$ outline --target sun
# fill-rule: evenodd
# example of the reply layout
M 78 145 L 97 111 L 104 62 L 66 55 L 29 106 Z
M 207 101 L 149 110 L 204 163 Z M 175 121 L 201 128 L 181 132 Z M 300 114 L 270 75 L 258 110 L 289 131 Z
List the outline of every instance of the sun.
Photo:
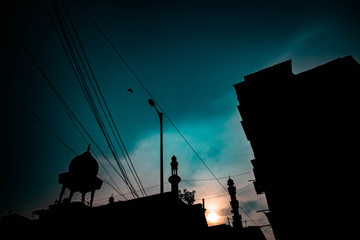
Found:
M 212 223 L 216 223 L 220 217 L 215 211 L 210 212 L 207 216 L 207 219 Z

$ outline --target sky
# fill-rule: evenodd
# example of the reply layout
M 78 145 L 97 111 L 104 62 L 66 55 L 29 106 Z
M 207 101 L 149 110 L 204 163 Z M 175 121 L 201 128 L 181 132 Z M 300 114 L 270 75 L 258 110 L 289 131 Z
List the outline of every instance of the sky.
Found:
M 255 211 L 267 209 L 265 195 L 256 195 L 250 181 L 254 178 L 250 161 L 253 157 L 252 150 L 240 124 L 241 118 L 237 110 L 238 101 L 232 85 L 242 81 L 244 76 L 273 65 L 291 59 L 294 74 L 310 69 L 339 57 L 351 55 L 359 62 L 360 56 L 359 4 L 355 1 L 202 1 L 150 1 L 80 0 L 84 6 L 169 118 L 164 118 L 164 173 L 165 191 L 171 191 L 169 182 L 171 157 L 175 155 L 179 161 L 180 189 L 196 190 L 196 203 L 201 203 L 203 197 L 208 213 L 216 212 L 220 217 L 216 224 L 227 223 L 227 217 L 231 217 L 229 197 L 207 168 L 207 166 L 225 187 L 229 175 L 234 180 L 240 205 L 245 212 L 240 211 L 249 226 L 254 224 L 246 214 L 259 225 L 268 223 L 265 216 Z M 31 211 L 47 207 L 57 199 L 61 188 L 58 182 L 58 174 L 66 172 L 69 163 L 76 155 L 49 135 L 27 109 L 29 109 L 59 137 L 78 154 L 86 151 L 87 146 L 42 75 L 16 39 L 13 30 L 68 105 L 108 157 L 113 161 L 110 151 L 65 54 L 43 1 L 24 1 L 16 0 L 2 6 L 1 67 L 1 143 L 0 214 L 5 214 L 11 209 L 31 216 Z M 77 2 L 64 0 L 110 111 L 148 196 L 159 193 L 159 118 L 155 110 L 148 103 L 149 95 L 109 44 Z M 125 200 L 104 182 L 102 189 L 96 192 L 94 206 L 105 204 L 112 193 L 117 200 Z M 92 144 L 93 149 L 124 193 L 129 191 Z M 108 181 L 109 177 L 101 166 L 99 176 Z M 55 15 L 50 1 L 46 1 L 54 19 Z M 271 238 L 270 228 L 265 236 Z

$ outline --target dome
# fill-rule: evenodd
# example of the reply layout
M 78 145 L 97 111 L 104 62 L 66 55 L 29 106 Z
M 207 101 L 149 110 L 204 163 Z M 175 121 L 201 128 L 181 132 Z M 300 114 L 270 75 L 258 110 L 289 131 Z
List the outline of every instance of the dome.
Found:
M 95 176 L 97 175 L 99 170 L 99 166 L 97 160 L 93 157 L 89 151 L 86 152 L 73 158 L 69 165 L 68 169 L 70 173 L 77 175 L 84 176 Z

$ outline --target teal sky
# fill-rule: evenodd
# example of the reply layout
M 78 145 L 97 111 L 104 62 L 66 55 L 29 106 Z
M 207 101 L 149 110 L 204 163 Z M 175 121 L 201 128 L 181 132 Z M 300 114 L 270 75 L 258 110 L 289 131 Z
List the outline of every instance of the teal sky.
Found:
M 218 1 L 100 1 L 80 0 L 167 114 L 218 178 L 250 171 L 252 152 L 242 130 L 236 107 L 238 103 L 232 85 L 243 80 L 243 76 L 291 58 L 294 74 L 325 63 L 335 58 L 351 55 L 359 62 L 360 56 L 359 4 L 355 1 Z M 8 92 L 13 93 L 60 137 L 79 154 L 85 151 L 87 147 L 40 73 L 16 41 L 7 25 L 2 32 L 1 56 L 2 88 L 2 152 L 0 212 L 5 213 L 10 209 L 18 210 L 49 205 L 58 197 L 60 186 L 57 182 L 58 174 L 67 171 L 67 167 L 74 154 L 50 137 L 39 125 L 30 113 L 23 108 Z M 149 187 L 158 185 L 159 123 L 157 112 L 146 103 L 149 97 L 82 10 L 76 1 L 65 1 L 111 112 L 144 186 Z M 2 14 L 13 27 L 38 63 L 71 108 L 108 155 L 109 150 L 69 64 L 42 1 L 12 1 Z M 207 179 L 212 177 L 203 165 L 169 122 L 164 118 L 164 133 L 165 183 L 170 173 L 169 165 L 171 156 L 176 155 L 180 164 L 179 173 L 183 179 Z M 214 181 L 180 182 L 180 188 L 196 189 L 199 199 L 224 194 L 224 190 Z M 248 180 L 254 178 L 252 174 L 233 179 L 239 188 L 248 184 Z M 255 202 L 260 198 L 249 188 L 246 195 L 238 195 L 244 199 Z M 112 190 L 106 185 L 94 198 L 107 198 Z M 255 211 L 264 206 L 264 199 L 248 211 Z M 150 188 L 148 194 L 158 193 L 158 188 Z M 128 88 L 134 89 L 134 93 L 127 92 Z M 165 190 L 171 189 L 167 183 Z

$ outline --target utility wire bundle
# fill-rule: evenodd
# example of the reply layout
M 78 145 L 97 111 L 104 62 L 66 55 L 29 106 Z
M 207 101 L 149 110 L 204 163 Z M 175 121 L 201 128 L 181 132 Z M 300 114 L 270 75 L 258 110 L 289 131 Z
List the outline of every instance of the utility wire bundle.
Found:
M 10 26 L 19 43 L 36 66 L 61 104 L 83 139 L 88 144 L 92 142 L 105 159 L 128 187 L 133 197 L 136 198 L 140 197 L 138 191 L 145 197 L 146 193 L 118 130 L 97 80 L 77 31 L 66 6 L 63 0 L 59 0 L 59 5 L 55 0 L 51 0 L 52 11 L 49 7 L 47 1 L 44 0 L 44 4 L 66 55 L 84 95 L 106 141 L 111 153 L 115 160 L 118 170 L 109 159 L 104 152 L 94 140 L 86 129 L 73 112 L 44 72 L 16 33 L 14 29 Z M 219 180 L 195 150 L 155 99 L 127 62 L 121 55 L 110 40 L 82 4 L 78 1 L 81 7 L 98 29 L 134 77 L 158 106 L 163 113 L 197 157 L 212 175 L 226 193 L 226 188 Z M 122 192 L 103 164 L 92 150 L 92 152 L 111 180 L 112 184 L 104 179 L 117 193 L 127 200 L 126 196 Z M 117 147 L 118 147 L 139 190 L 135 189 L 134 185 L 118 155 Z M 56 140 L 68 148 L 74 153 L 74 151 L 52 131 L 49 134 L 53 136 Z M 49 132 L 48 127 L 39 121 L 41 121 L 31 110 L 31 112 L 44 129 Z M 256 224 L 244 210 L 240 207 L 247 216 L 251 220 Z
M 93 69 L 87 56 L 85 50 L 69 13 L 64 2 L 61 1 L 62 5 L 60 7 L 55 1 L 51 1 L 56 18 L 56 22 L 50 9 L 45 2 L 45 4 L 52 23 L 57 33 L 58 37 L 65 52 L 68 60 L 72 68 L 85 97 L 106 141 L 118 167 L 119 172 L 113 165 L 96 143 L 96 146 L 108 162 L 118 174 L 123 181 L 127 186 L 134 197 L 139 197 L 138 193 L 133 184 L 129 176 L 127 171 L 122 163 L 118 154 L 117 147 L 120 151 L 142 195 L 146 197 L 146 193 L 134 166 L 126 148 L 123 140 L 121 137 L 99 85 Z

